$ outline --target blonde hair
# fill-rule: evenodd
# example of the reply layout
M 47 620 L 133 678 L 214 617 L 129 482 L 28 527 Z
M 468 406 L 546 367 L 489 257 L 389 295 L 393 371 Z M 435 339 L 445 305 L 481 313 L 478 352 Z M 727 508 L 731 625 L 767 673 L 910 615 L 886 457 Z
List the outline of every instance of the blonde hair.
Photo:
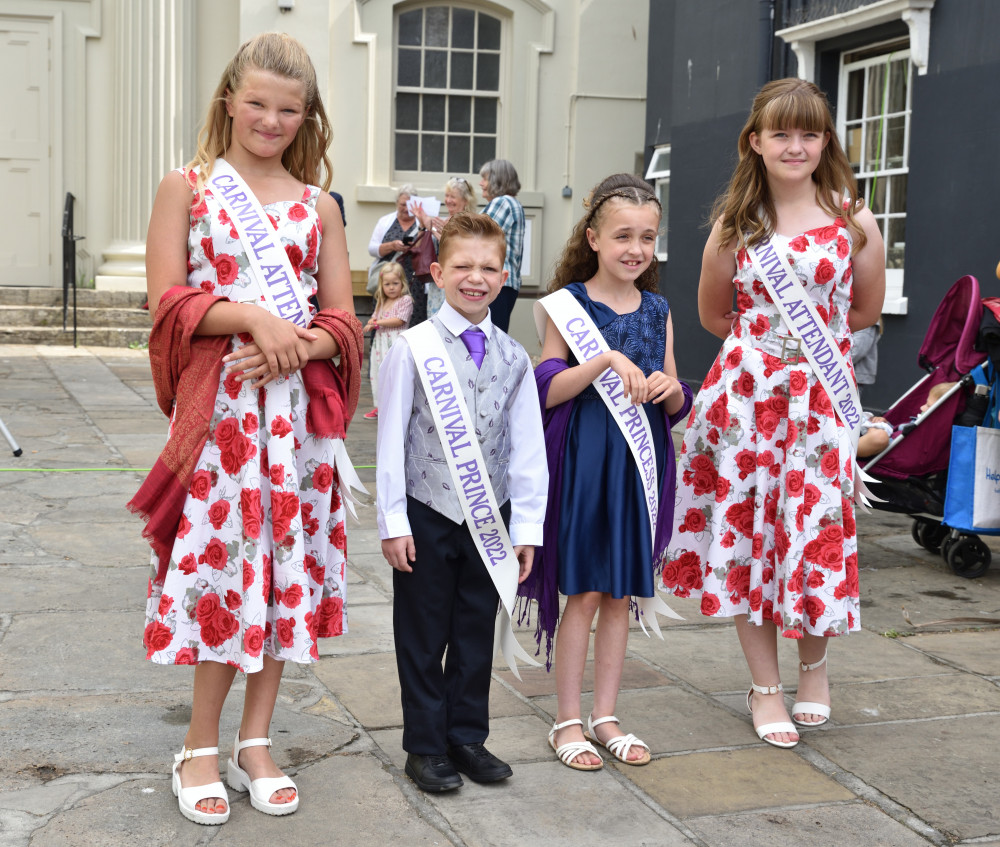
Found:
M 327 152 L 333 134 L 318 89 L 315 69 L 302 44 L 287 34 L 271 32 L 260 34 L 242 44 L 224 71 L 212 98 L 205 121 L 198 135 L 198 148 L 195 156 L 188 165 L 188 169 L 199 168 L 197 188 L 201 194 L 215 160 L 225 154 L 232 139 L 232 120 L 226 110 L 227 100 L 240 89 L 248 72 L 258 70 L 301 82 L 304 86 L 306 118 L 289 147 L 283 153 L 282 164 L 295 179 L 310 185 L 319 185 L 325 192 L 329 189 L 332 168 Z
M 864 246 L 867 237 L 854 217 L 859 201 L 857 183 L 850 163 L 840 143 L 825 95 L 812 83 L 796 78 L 787 78 L 770 82 L 761 88 L 754 100 L 751 111 L 738 139 L 738 161 L 727 189 L 715 202 L 709 221 L 710 227 L 718 220 L 720 252 L 735 238 L 738 248 L 750 247 L 768 239 L 774 234 L 776 211 L 767 180 L 767 172 L 762 159 L 750 145 L 750 136 L 767 130 L 796 129 L 827 134 L 828 140 L 812 178 L 816 186 L 816 202 L 831 217 L 844 219 L 852 236 L 855 251 Z M 837 206 L 846 196 L 846 208 Z
M 379 270 L 378 280 L 378 284 L 375 295 L 376 309 L 376 314 L 381 310 L 386 301 L 382 287 L 384 278 L 387 273 L 395 273 L 401 282 L 401 291 L 400 296 L 409 295 L 410 292 L 403 266 L 397 262 L 385 262 Z
M 649 183 L 631 174 L 621 173 L 608 176 L 597 185 L 583 203 L 586 213 L 577 223 L 564 248 L 548 291 L 554 292 L 573 282 L 585 282 L 597 274 L 599 265 L 597 254 L 590 245 L 587 235 L 587 229 L 599 230 L 611 206 L 611 201 L 630 203 L 637 206 L 652 204 L 659 216 L 663 215 L 660 203 Z M 648 268 L 634 282 L 636 289 L 657 293 L 659 283 L 658 264 L 655 254 Z
M 452 177 L 445 183 L 445 193 L 450 192 L 457 197 L 461 198 L 465 204 L 463 211 L 473 211 L 477 206 L 476 196 L 468 180 L 462 177 Z

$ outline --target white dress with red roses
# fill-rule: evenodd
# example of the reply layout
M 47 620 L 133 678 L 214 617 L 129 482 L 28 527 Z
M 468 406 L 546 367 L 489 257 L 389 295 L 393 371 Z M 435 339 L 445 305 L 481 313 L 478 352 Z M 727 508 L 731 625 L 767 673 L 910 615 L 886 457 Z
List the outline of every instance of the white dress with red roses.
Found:
M 687 426 L 679 462 L 674 530 L 664 566 L 663 587 L 681 597 L 700 597 L 702 614 L 723 617 L 746 613 L 753 624 L 772 619 L 783 636 L 797 638 L 806 633 L 828 637 L 859 629 L 857 549 L 853 502 L 853 462 L 849 433 L 836 416 L 827 395 L 804 358 L 790 365 L 758 348 L 774 341 L 770 333 L 789 334 L 744 250 L 738 252 L 736 280 L 739 316 L 696 398 Z M 774 235 L 774 246 L 783 250 L 849 362 L 851 341 L 847 318 L 851 300 L 850 234 L 839 217 L 833 224 L 790 238 Z
M 298 374 L 255 391 L 222 372 L 209 439 L 202 452 L 183 509 L 183 515 L 162 588 L 151 579 L 144 641 L 149 659 L 162 664 L 191 664 L 207 660 L 229 663 L 248 673 L 261 670 L 264 655 L 302 663 L 318 660 L 317 639 L 346 632 L 344 509 L 339 491 L 337 461 L 347 459 L 342 443 L 306 432 L 307 393 Z M 190 217 L 188 284 L 235 301 L 249 299 L 248 259 L 228 216 L 208 190 L 202 202 L 193 201 Z M 288 201 L 265 205 L 307 296 L 314 293 L 321 225 L 315 208 L 320 189 L 308 186 L 300 202 Z M 153 553 L 152 576 L 157 573 L 158 557 Z

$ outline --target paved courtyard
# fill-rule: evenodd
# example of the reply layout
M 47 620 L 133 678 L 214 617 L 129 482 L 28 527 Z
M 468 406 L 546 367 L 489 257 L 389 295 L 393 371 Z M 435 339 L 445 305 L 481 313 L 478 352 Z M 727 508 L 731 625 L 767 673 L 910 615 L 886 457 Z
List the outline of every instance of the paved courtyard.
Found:
M 493 687 L 491 748 L 514 766 L 513 779 L 436 796 L 424 795 L 402 774 L 401 715 L 391 632 L 392 576 L 380 554 L 373 507 L 364 508 L 359 526 L 349 526 L 349 634 L 324 643 L 318 664 L 287 668 L 272 728 L 276 759 L 299 784 L 302 808 L 289 818 L 269 818 L 252 810 L 245 794 L 233 794 L 232 818 L 223 828 L 200 827 L 181 818 L 170 790 L 169 764 L 182 741 L 190 707 L 191 668 L 152 667 L 141 645 L 148 551 L 137 520 L 124 507 L 165 441 L 165 420 L 156 406 L 145 351 L 0 346 L 0 415 L 24 451 L 15 459 L 0 438 L 0 843 L 1 847 L 296 844 L 377 845 L 636 845 L 796 845 L 906 847 L 954 843 L 1000 846 L 1000 561 L 981 579 L 964 581 L 912 541 L 908 518 L 878 512 L 859 516 L 863 632 L 833 643 L 830 654 L 834 702 L 830 725 L 806 732 L 795 750 L 779 750 L 757 741 L 744 705 L 748 674 L 730 623 L 703 619 L 691 601 L 669 601 L 686 619 L 664 624 L 664 641 L 633 631 L 617 714 L 653 750 L 653 763 L 640 769 L 610 764 L 598 773 L 575 773 L 557 762 L 545 739 L 555 711 L 554 677 L 526 668 L 520 681 L 498 663 Z M 357 416 L 347 448 L 372 490 L 376 425 Z M 239 722 L 238 697 L 232 696 L 223 717 L 223 755 Z M 780 650 L 790 704 L 796 678 L 794 644 Z M 530 631 L 518 636 L 534 652 Z

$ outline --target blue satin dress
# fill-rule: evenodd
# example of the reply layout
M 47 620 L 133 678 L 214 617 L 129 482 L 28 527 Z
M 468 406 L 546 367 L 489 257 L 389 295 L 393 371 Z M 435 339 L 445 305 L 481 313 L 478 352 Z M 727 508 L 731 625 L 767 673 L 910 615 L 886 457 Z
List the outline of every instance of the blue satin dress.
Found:
M 592 384 L 575 398 L 566 436 L 559 524 L 558 583 L 561 594 L 569 595 L 592 591 L 608 593 L 617 598 L 629 596 L 653 597 L 654 571 L 649 522 L 640 473 L 620 429 Z M 660 295 L 643 291 L 639 309 L 621 316 L 605 305 L 591 300 L 583 283 L 572 283 L 566 287 L 585 309 L 612 349 L 622 352 L 648 375 L 664 367 L 668 302 Z M 651 428 L 656 454 L 658 477 L 662 482 L 669 434 L 662 405 L 649 403 L 643 405 Z

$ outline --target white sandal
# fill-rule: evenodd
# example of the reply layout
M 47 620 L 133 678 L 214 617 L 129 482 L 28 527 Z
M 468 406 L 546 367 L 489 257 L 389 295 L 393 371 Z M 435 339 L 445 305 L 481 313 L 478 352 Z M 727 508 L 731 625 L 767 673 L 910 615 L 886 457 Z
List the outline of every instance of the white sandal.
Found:
M 798 731 L 794 724 L 786 721 L 781 721 L 762 725 L 754 729 L 759 738 L 767 743 L 780 748 L 791 748 L 797 746 L 798 740 L 789 742 L 781 742 L 765 736 L 778 733 L 793 733 L 797 735 Z M 756 692 L 765 695 L 771 695 L 780 693 L 784 690 L 781 684 L 765 686 L 760 686 L 752 682 L 751 689 L 747 695 L 747 708 L 752 717 L 752 694 Z
M 595 720 L 592 714 L 588 718 L 588 730 L 585 737 L 608 750 L 618 761 L 628 765 L 639 766 L 647 764 L 651 761 L 650 747 L 633 734 L 621 735 L 609 739 L 606 743 L 601 741 L 595 731 L 595 727 L 603 723 L 620 723 L 615 716 L 602 717 Z M 644 755 L 638 759 L 629 759 L 628 754 L 633 747 L 640 747 L 644 749 Z
M 573 769 L 584 771 L 594 771 L 603 768 L 603 760 L 592 743 L 588 741 L 573 741 L 562 744 L 557 747 L 555 743 L 555 733 L 564 728 L 574 725 L 583 726 L 583 721 L 579 719 L 572 719 L 559 723 L 554 723 L 548 734 L 549 744 L 556 753 L 557 757 L 567 766 Z M 585 752 L 592 754 L 600 761 L 596 764 L 586 764 L 575 761 L 575 757 Z
M 174 755 L 175 760 L 172 770 L 172 791 L 177 798 L 180 812 L 187 819 L 195 823 L 206 825 L 221 825 L 228 821 L 230 814 L 230 805 L 225 787 L 221 781 L 186 788 L 182 787 L 179 772 L 181 763 L 197 757 L 218 755 L 218 747 L 190 749 L 185 746 L 180 753 Z M 224 813 L 211 813 L 199 811 L 196 807 L 201 802 L 211 798 L 223 798 L 227 807 Z
M 819 727 L 827 722 L 831 714 L 831 707 L 817 702 L 805 701 L 798 701 L 793 704 L 792 715 L 792 720 L 797 724 L 804 727 Z M 815 663 L 810 664 L 799 662 L 800 672 L 807 672 L 817 669 L 827 662 L 827 652 L 825 651 L 823 657 Z M 795 718 L 794 714 L 811 714 L 820 715 L 822 719 L 814 722 L 803 721 Z
M 291 814 L 297 810 L 299 803 L 299 797 L 295 783 L 286 775 L 279 777 L 265 777 L 252 780 L 247 772 L 238 766 L 239 753 L 248 747 L 261 746 L 271 747 L 271 738 L 257 738 L 241 741 L 237 732 L 232 755 L 228 762 L 227 781 L 235 791 L 249 791 L 251 806 L 267 815 L 280 816 Z M 275 792 L 289 788 L 295 790 L 297 795 L 288 803 L 272 803 L 269 799 Z

